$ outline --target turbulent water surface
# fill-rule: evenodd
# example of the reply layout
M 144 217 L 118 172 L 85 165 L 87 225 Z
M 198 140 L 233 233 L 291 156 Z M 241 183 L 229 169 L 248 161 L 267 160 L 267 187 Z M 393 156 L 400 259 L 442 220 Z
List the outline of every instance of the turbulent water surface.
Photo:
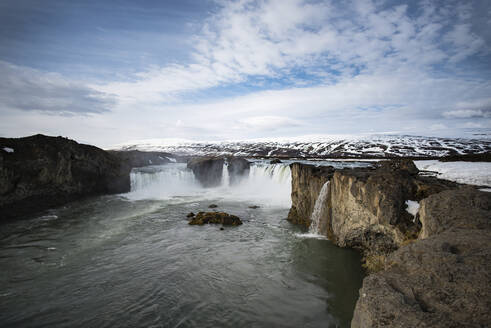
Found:
M 358 253 L 335 247 L 329 241 L 316 238 L 305 238 L 302 231 L 285 220 L 290 204 L 290 174 L 288 166 L 256 163 L 248 176 L 238 186 L 229 186 L 225 176 L 222 187 L 203 190 L 197 185 L 191 172 L 182 164 L 143 168 L 132 173 L 132 192 L 124 195 L 99 197 L 78 202 L 50 211 L 43 216 L 2 225 L 0 239 L 0 326 L 7 327 L 336 327 L 348 327 L 362 278 Z M 210 203 L 218 204 L 218 209 L 241 217 L 244 225 L 222 229 L 215 225 L 189 226 L 185 214 L 207 209 Z

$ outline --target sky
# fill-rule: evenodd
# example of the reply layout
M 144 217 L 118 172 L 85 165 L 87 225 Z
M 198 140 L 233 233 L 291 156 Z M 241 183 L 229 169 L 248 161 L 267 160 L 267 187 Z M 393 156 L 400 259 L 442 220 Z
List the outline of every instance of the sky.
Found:
M 350 0 L 340 1 L 269 0 L 257 1 L 192 0 L 132 1 L 1 0 L 0 5 L 0 137 L 19 137 L 39 133 L 64 136 L 83 142 L 105 147 L 131 140 L 163 138 L 175 138 L 199 141 L 236 140 L 314 135 L 393 134 L 462 137 L 472 138 L 479 134 L 491 134 L 491 0 L 455 1 Z

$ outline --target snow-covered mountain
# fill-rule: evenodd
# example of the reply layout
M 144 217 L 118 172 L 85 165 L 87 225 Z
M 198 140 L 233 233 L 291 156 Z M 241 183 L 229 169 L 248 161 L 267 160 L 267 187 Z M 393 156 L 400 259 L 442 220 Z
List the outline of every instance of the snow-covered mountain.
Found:
M 157 151 L 170 153 L 180 156 L 198 155 L 203 156 L 225 156 L 268 157 L 302 157 L 313 158 L 352 157 L 356 158 L 367 157 L 393 157 L 397 156 L 426 157 L 439 157 L 451 155 L 479 154 L 490 152 L 491 148 L 491 140 L 487 138 L 479 139 L 461 139 L 430 137 L 382 135 L 374 135 L 370 136 L 313 136 L 285 139 L 259 139 L 239 141 L 200 142 L 176 139 L 154 139 L 134 141 L 115 146 L 111 149 L 124 150 Z

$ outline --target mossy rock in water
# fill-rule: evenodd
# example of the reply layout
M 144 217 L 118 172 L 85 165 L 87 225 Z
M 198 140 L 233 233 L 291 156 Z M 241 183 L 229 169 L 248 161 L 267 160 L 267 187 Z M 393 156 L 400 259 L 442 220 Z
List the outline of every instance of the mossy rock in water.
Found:
M 237 226 L 243 224 L 239 217 L 222 212 L 199 212 L 196 216 L 189 221 L 189 225 L 201 225 L 213 223 L 216 224 L 221 224 L 226 225 Z

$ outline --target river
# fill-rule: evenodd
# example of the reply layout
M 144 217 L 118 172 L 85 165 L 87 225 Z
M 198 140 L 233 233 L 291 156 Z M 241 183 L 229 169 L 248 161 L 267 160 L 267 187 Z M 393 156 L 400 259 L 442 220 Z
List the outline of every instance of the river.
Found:
M 127 194 L 96 197 L 74 202 L 30 219 L 0 225 L 0 326 L 5 327 L 349 327 L 354 307 L 363 276 L 359 254 L 351 250 L 339 248 L 326 239 L 306 234 L 307 230 L 289 223 L 286 219 L 290 205 L 291 179 L 288 165 L 255 162 L 248 177 L 232 187 L 224 174 L 222 186 L 210 189 L 201 189 L 186 166 L 178 163 L 137 169 L 132 172 L 132 191 Z M 222 229 L 217 225 L 189 226 L 186 217 L 187 213 L 207 210 L 211 203 L 219 206 L 215 209 L 239 216 L 244 225 Z

